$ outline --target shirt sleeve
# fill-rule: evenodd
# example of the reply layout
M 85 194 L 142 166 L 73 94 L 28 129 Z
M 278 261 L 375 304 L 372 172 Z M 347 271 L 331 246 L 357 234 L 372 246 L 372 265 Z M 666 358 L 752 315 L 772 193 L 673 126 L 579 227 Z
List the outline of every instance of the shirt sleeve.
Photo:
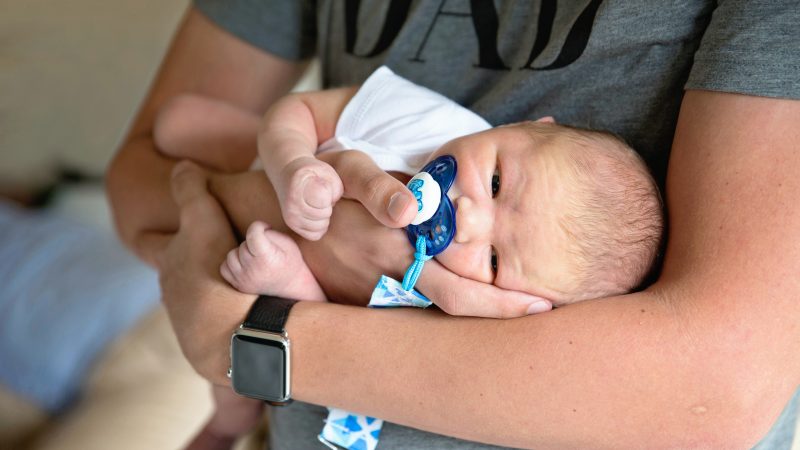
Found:
M 314 55 L 317 41 L 316 12 L 312 1 L 308 0 L 194 0 L 195 8 L 217 25 L 244 41 L 272 54 L 290 60 L 299 60 L 308 58 Z
M 686 85 L 686 89 L 701 89 L 780 98 L 800 98 L 800 18 L 800 9 L 796 0 L 720 0 L 712 16 L 699 48 L 695 54 L 694 64 Z

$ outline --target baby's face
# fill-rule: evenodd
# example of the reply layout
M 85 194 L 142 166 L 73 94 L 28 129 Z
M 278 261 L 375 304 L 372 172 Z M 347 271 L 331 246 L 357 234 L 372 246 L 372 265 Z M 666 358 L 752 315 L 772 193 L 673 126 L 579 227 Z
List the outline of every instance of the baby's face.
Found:
M 539 124 L 527 130 L 518 125 L 500 127 L 454 140 L 441 147 L 430 158 L 448 154 L 457 159 L 457 176 L 449 195 L 456 209 L 456 234 L 450 246 L 436 258 L 441 264 L 460 276 L 496 285 L 501 288 L 526 292 L 547 298 L 557 304 L 567 296 L 573 283 L 566 247 L 567 237 L 557 222 L 564 201 L 568 199 L 566 188 L 569 184 L 566 160 L 563 155 L 564 140 L 553 138 L 552 133 L 537 138 L 535 129 L 540 126 L 558 126 L 553 124 Z

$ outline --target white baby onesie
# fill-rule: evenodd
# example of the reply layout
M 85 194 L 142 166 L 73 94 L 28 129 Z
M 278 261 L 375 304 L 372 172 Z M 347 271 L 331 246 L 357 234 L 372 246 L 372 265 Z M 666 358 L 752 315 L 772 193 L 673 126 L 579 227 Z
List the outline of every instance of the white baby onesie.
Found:
M 411 82 L 393 73 L 389 68 L 382 66 L 368 78 L 344 109 L 337 124 L 334 137 L 321 145 L 318 152 L 337 151 L 352 149 L 363 151 L 372 157 L 380 168 L 387 171 L 395 171 L 415 175 L 427 160 L 430 154 L 447 142 L 456 138 L 491 128 L 490 124 L 476 114 L 442 95 Z

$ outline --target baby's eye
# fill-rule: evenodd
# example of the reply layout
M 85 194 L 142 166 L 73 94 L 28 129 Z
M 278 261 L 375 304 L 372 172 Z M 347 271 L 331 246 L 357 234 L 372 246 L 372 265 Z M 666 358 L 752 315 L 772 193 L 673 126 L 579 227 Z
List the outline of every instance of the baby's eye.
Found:
M 494 274 L 498 273 L 497 272 L 497 258 L 496 251 L 494 247 L 491 247 L 491 253 L 490 260 L 491 268 Z
M 491 183 L 492 195 L 493 199 L 498 193 L 500 189 L 500 177 L 499 168 L 495 168 L 494 173 L 493 172 Z

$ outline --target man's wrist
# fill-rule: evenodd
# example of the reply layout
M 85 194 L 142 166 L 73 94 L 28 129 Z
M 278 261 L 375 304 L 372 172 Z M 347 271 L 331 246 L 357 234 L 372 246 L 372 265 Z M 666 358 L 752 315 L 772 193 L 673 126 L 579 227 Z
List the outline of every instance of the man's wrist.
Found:
M 244 321 L 231 338 L 230 356 L 231 362 L 229 373 L 233 389 L 240 395 L 265 401 L 276 406 L 285 405 L 291 402 L 291 342 L 284 328 L 285 323 L 292 308 L 299 301 L 274 296 L 260 295 L 250 309 Z
M 221 285 L 225 281 L 220 281 L 209 288 L 196 290 L 198 302 L 196 304 L 205 310 L 203 314 L 213 317 L 214 322 L 219 324 L 201 335 L 192 329 L 186 330 L 188 334 L 181 339 L 184 354 L 198 373 L 204 378 L 214 384 L 222 386 L 230 386 L 230 380 L 227 376 L 227 372 L 230 366 L 230 341 L 231 333 L 238 328 L 245 318 L 250 307 L 256 301 L 257 295 L 240 293 L 226 285 Z M 181 311 L 169 311 L 170 315 L 185 313 Z

